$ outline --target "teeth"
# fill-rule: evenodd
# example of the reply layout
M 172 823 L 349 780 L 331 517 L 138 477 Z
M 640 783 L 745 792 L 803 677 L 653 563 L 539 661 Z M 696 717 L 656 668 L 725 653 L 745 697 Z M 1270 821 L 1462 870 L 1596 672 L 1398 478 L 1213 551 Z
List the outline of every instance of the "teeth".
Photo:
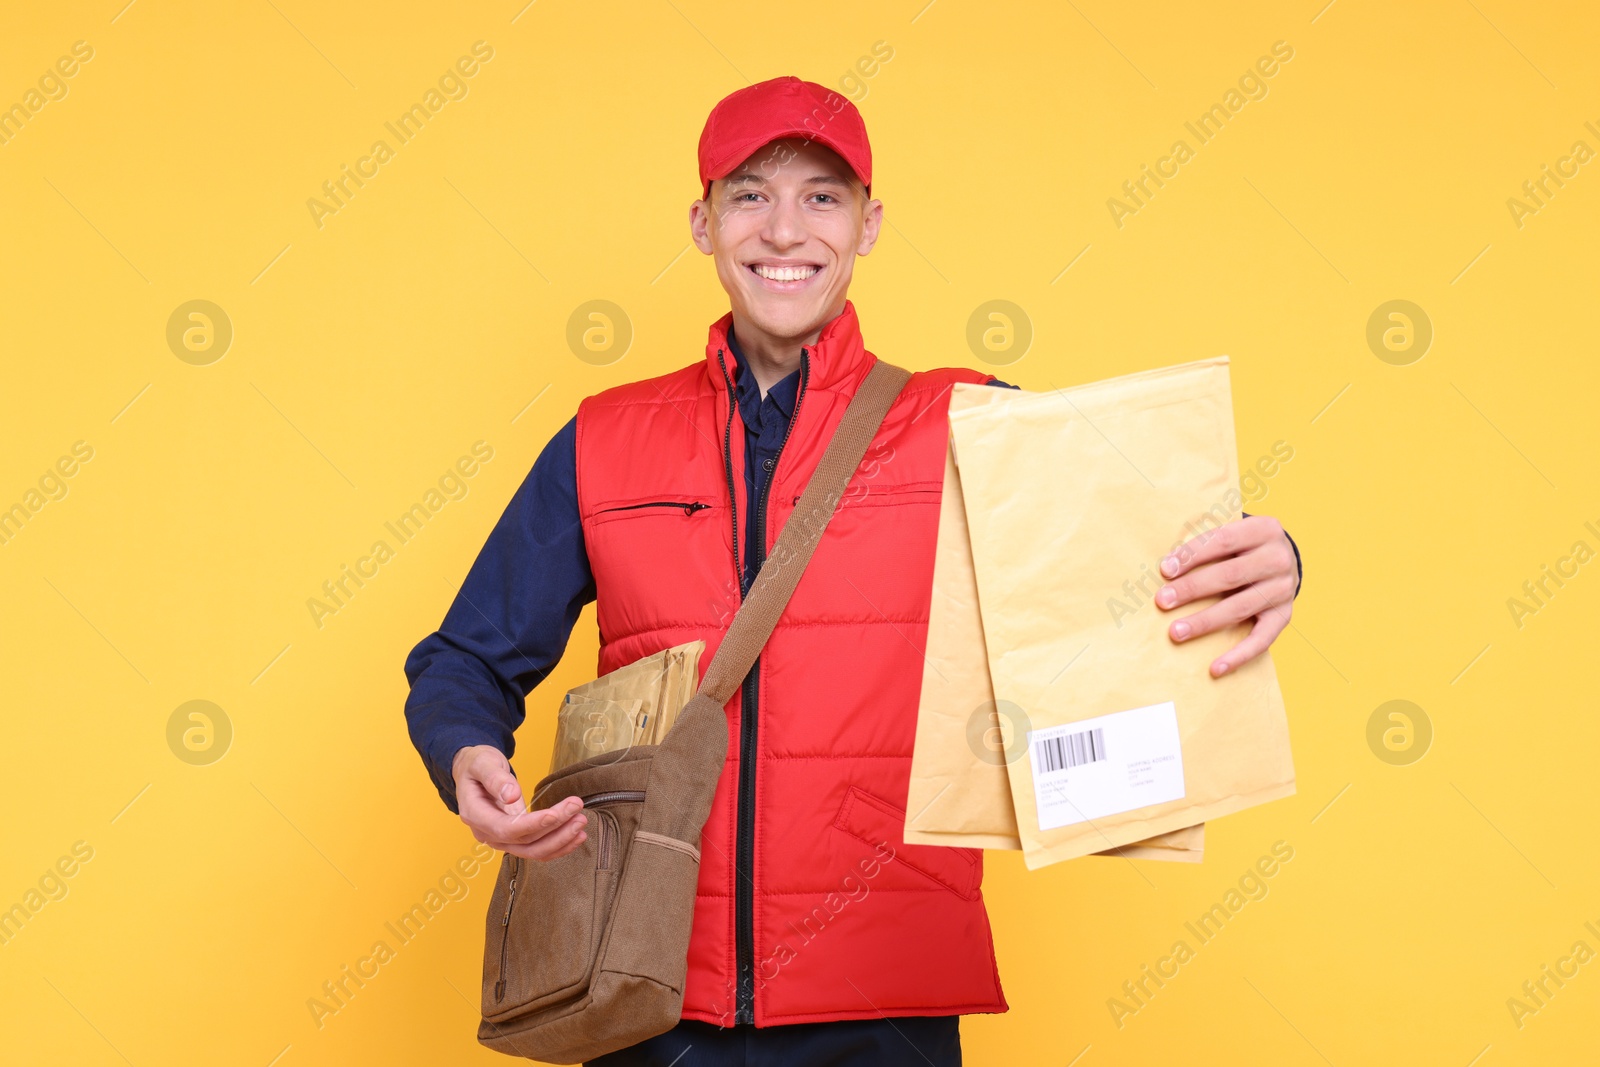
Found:
M 782 282 L 804 280 L 815 274 L 819 268 L 811 265 L 790 267 L 780 267 L 757 264 L 752 269 L 760 276 L 766 279 Z

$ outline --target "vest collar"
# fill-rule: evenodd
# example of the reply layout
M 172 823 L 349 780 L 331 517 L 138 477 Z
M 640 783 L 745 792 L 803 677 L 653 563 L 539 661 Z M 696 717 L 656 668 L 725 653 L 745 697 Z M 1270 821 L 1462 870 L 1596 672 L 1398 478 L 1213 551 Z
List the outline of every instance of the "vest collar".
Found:
M 873 358 L 865 349 L 853 303 L 847 300 L 842 312 L 824 326 L 816 343 L 807 347 L 807 389 L 832 387 L 842 382 L 857 379 L 864 373 Z M 715 389 L 725 391 L 727 387 L 722 368 L 725 363 L 731 376 L 735 361 L 727 341 L 727 335 L 732 323 L 731 311 L 709 327 L 706 353 L 709 373 Z M 724 353 L 719 363 L 719 352 Z

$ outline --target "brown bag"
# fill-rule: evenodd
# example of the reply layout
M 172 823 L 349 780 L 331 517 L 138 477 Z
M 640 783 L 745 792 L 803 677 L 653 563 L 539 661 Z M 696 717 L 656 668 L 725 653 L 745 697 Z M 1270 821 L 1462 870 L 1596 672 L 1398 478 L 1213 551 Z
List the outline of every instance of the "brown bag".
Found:
M 864 379 L 776 543 L 713 657 L 702 683 L 660 743 L 593 755 L 543 778 L 534 790 L 534 806 L 548 807 L 576 794 L 590 817 L 589 837 L 576 851 L 544 863 L 505 854 L 487 912 L 479 1042 L 497 1051 L 559 1064 L 578 1063 L 642 1041 L 675 1027 L 681 1015 L 700 854 L 698 846 L 726 754 L 728 735 L 724 706 L 741 684 L 770 635 L 864 453 L 910 373 L 879 360 Z

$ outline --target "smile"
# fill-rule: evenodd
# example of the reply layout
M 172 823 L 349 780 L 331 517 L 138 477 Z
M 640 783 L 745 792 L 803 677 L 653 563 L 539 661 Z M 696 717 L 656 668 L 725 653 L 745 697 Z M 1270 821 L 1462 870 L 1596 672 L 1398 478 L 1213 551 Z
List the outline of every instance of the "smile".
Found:
M 776 265 L 758 263 L 749 265 L 749 270 L 766 283 L 763 287 L 780 291 L 789 291 L 803 288 L 809 281 L 823 270 L 821 266 L 814 264 Z

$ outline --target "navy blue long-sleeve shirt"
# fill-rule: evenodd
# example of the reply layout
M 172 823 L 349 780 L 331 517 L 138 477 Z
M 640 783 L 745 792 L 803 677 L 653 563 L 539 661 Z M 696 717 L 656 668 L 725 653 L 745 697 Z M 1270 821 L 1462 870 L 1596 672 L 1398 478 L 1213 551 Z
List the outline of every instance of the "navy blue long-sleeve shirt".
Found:
M 405 710 L 410 736 L 442 798 L 452 812 L 458 812 L 452 769 L 454 754 L 465 746 L 491 745 L 511 756 L 515 730 L 525 718 L 525 697 L 560 661 L 582 608 L 597 597 L 583 538 L 576 490 L 576 420 L 574 416 L 546 445 L 485 543 L 439 628 L 414 647 L 403 666 L 411 687 Z M 763 399 L 730 328 L 728 336 L 737 401 L 745 431 L 745 501 L 759 499 L 783 442 L 798 390 L 799 369 L 773 385 Z M 745 507 L 746 585 L 752 579 L 755 551 L 754 508 Z M 1018 388 L 996 380 L 993 385 Z

